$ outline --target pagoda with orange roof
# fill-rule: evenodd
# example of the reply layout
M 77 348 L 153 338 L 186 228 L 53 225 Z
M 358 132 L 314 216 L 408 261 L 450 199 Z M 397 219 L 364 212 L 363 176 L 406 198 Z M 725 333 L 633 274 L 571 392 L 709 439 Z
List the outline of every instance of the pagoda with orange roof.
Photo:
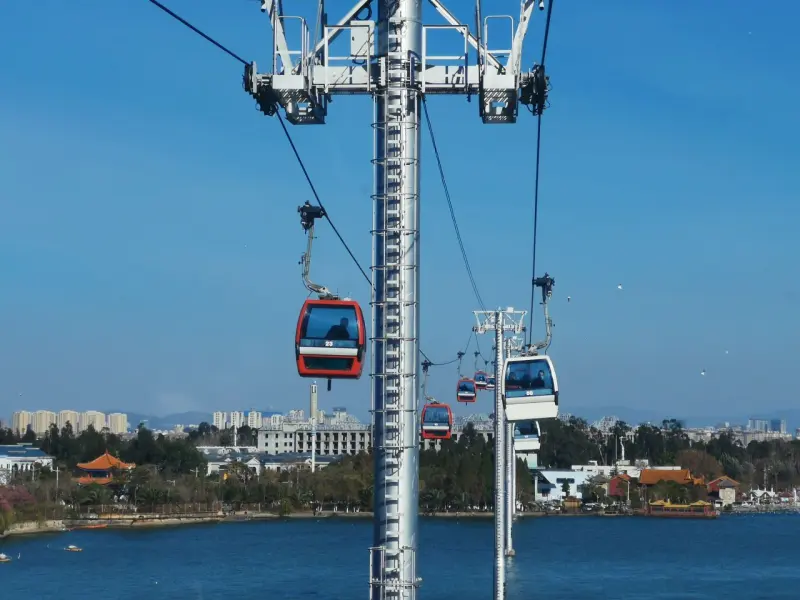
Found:
M 113 475 L 114 471 L 130 471 L 135 468 L 135 464 L 123 462 L 106 451 L 103 455 L 87 463 L 78 463 L 76 467 L 85 473 L 78 479 L 78 483 L 82 485 L 96 484 L 101 485 L 108 485 L 113 479 Z

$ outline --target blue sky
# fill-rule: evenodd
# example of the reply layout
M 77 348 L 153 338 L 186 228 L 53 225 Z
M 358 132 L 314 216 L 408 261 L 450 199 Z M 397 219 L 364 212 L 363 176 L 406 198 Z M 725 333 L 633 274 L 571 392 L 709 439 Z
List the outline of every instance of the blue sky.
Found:
M 0 415 L 24 408 L 121 409 L 156 414 L 187 410 L 306 407 L 308 382 L 295 375 L 292 332 L 305 295 L 297 263 L 305 242 L 295 208 L 312 197 L 276 121 L 261 115 L 241 88 L 241 66 L 145 1 L 116 3 L 4 2 L 0 13 Z M 538 265 L 556 278 L 552 355 L 559 370 L 563 409 L 614 405 L 657 410 L 667 416 L 765 414 L 794 405 L 800 391 L 792 363 L 796 354 L 800 212 L 796 208 L 800 89 L 793 76 L 800 64 L 793 28 L 800 10 L 787 1 L 735 12 L 710 1 L 685 10 L 677 2 L 562 2 L 555 5 L 547 63 L 554 90 L 544 119 Z M 529 308 L 535 120 L 523 114 L 516 126 L 482 126 L 475 102 L 435 96 L 428 102 L 462 234 L 486 304 Z M 365 267 L 370 261 L 372 114 L 369 98 L 342 97 L 333 102 L 325 127 L 294 127 L 291 131 L 335 222 Z M 465 274 L 427 134 L 423 134 L 421 347 L 435 361 L 451 360 L 466 342 L 477 306 Z M 270 61 L 270 24 L 252 0 L 194 2 L 172 0 L 168 6 L 264 69 Z M 369 305 L 368 287 L 328 227 L 321 226 L 313 270 L 328 285 Z M 320 394 L 320 408 L 342 405 L 364 418 L 369 408 L 369 377 L 355 383 L 335 382 L 333 392 Z M 430 392 L 444 401 L 455 395 L 455 365 L 431 370 Z M 543 13 L 537 13 L 526 46 L 526 65 L 540 52 Z M 515 13 L 516 0 L 483 1 L 484 13 Z M 471 3 L 451 2 L 458 15 L 472 23 Z M 462 412 L 491 411 L 489 396 Z M 333 19 L 350 4 L 327 2 Z M 425 4 L 426 22 L 439 22 L 432 7 Z

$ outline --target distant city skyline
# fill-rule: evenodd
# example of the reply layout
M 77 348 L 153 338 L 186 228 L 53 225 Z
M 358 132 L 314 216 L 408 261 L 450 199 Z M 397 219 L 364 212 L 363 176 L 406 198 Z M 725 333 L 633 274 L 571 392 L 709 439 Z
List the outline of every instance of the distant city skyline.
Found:
M 120 434 L 126 433 L 129 428 L 128 417 L 126 413 L 115 412 L 107 414 L 99 411 L 86 411 L 80 412 L 69 409 L 64 409 L 57 412 L 49 410 L 18 410 L 13 413 L 8 426 L 13 430 L 24 434 L 29 429 L 39 436 L 43 435 L 49 431 L 51 426 L 55 425 L 60 429 L 64 428 L 68 423 L 76 434 L 81 432 L 91 427 L 98 431 L 108 428 L 111 433 Z
M 567 410 L 563 406 L 563 414 L 568 414 L 583 418 L 592 423 L 606 417 L 616 417 L 632 425 L 648 422 L 659 424 L 663 419 L 676 418 L 686 423 L 688 427 L 716 427 L 725 423 L 735 426 L 765 431 L 776 431 L 775 426 L 787 432 L 794 432 L 800 425 L 800 410 L 777 411 L 773 413 L 762 411 L 754 415 L 730 417 L 722 416 L 710 416 L 699 418 L 685 417 L 673 414 L 659 414 L 654 411 L 645 411 L 617 406 L 598 411 L 593 409 L 584 410 L 577 407 L 573 410 Z M 178 425 L 185 426 L 196 425 L 204 421 L 214 425 L 214 412 L 223 412 L 228 416 L 233 411 L 194 411 L 157 415 L 146 415 L 129 411 L 116 410 L 100 414 L 125 414 L 128 418 L 128 429 L 135 429 L 139 422 L 146 421 L 148 427 L 161 430 L 169 430 Z M 285 411 L 279 411 L 272 409 L 256 409 L 265 419 L 273 415 L 287 415 L 293 411 L 302 411 L 309 415 L 309 409 L 301 404 Z M 364 422 L 370 422 L 370 415 L 368 411 L 354 412 L 344 407 L 325 407 L 317 409 L 329 415 L 333 414 L 334 410 L 344 408 L 346 412 Z M 469 414 L 490 414 L 491 410 L 481 410 L 473 405 L 472 410 L 460 412 L 457 416 L 465 417 Z M 236 411 L 242 415 L 243 424 L 247 424 L 247 417 L 251 409 Z M 10 428 L 13 423 L 13 415 L 0 420 Z

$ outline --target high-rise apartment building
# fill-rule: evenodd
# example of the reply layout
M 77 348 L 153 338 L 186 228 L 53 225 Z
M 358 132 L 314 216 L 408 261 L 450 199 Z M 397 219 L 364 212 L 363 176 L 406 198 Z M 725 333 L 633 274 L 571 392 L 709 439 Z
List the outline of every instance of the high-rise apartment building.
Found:
M 97 411 L 85 411 L 80 416 L 80 430 L 82 431 L 88 429 L 90 425 L 98 432 L 102 430 L 106 425 L 106 416 L 104 413 Z
M 769 423 L 766 419 L 762 419 L 750 418 L 748 422 L 747 428 L 752 431 L 769 432 Z
M 68 422 L 71 426 L 74 433 L 78 433 L 80 425 L 80 417 L 78 412 L 73 410 L 61 410 L 58 414 L 57 424 L 60 429 L 64 428 Z
M 12 416 L 12 429 L 21 434 L 25 434 L 29 427 L 33 426 L 33 413 L 26 411 L 15 411 Z
M 82 413 L 72 410 L 64 410 L 57 412 L 45 410 L 38 410 L 33 412 L 27 411 L 18 411 L 13 414 L 12 421 L 12 429 L 23 434 L 30 428 L 40 437 L 45 435 L 54 423 L 60 430 L 69 423 L 75 436 L 79 434 L 91 425 L 98 432 L 107 427 L 112 433 L 119 434 L 127 433 L 128 428 L 127 414 L 121 413 L 113 413 L 107 416 L 103 413 L 96 411 L 89 411 Z
M 255 410 L 256 409 L 251 409 L 247 416 L 247 424 L 250 428 L 257 429 L 262 426 L 263 417 L 262 413 Z
M 782 419 L 773 419 L 770 423 L 770 431 L 785 434 L 787 427 L 786 420 Z
M 57 416 L 55 412 L 46 410 L 38 410 L 33 414 L 32 423 L 32 428 L 38 436 L 42 436 L 48 432 L 52 424 L 57 424 Z
M 226 412 L 217 411 L 213 413 L 213 421 L 212 425 L 219 430 L 225 429 L 227 425 L 227 416 Z
M 107 426 L 110 432 L 117 435 L 127 433 L 129 424 L 127 414 L 121 413 L 113 413 L 108 415 L 107 420 Z
M 238 429 L 243 426 L 246 422 L 245 413 L 241 411 L 231 411 L 230 416 L 230 425 Z

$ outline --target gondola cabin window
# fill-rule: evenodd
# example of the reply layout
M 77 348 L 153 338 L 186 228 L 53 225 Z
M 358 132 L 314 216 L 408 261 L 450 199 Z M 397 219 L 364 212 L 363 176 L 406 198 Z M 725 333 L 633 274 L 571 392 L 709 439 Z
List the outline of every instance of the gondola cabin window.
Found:
M 510 363 L 508 366 L 506 380 L 506 392 L 532 391 L 534 393 L 525 395 L 553 395 L 553 380 L 551 371 L 547 362 L 541 361 L 535 362 L 522 362 Z
M 447 407 L 441 406 L 428 406 L 425 411 L 424 424 L 449 425 L 450 416 L 450 412 Z
M 334 341 L 333 347 L 356 347 L 358 343 L 358 321 L 355 308 L 351 306 L 319 306 L 308 306 L 302 329 L 301 338 L 310 342 L 317 342 Z M 318 344 L 326 346 L 328 344 Z

